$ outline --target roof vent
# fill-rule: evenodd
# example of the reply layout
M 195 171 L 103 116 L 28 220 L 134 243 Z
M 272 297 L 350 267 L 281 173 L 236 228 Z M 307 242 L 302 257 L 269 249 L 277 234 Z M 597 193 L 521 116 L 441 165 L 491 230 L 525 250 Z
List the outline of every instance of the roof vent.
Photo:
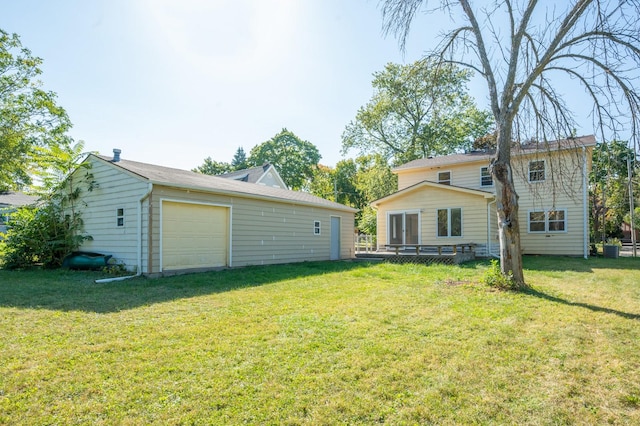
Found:
M 120 158 L 121 150 L 116 148 L 117 149 L 113 149 L 113 157 L 112 162 L 119 162 L 120 160 Z

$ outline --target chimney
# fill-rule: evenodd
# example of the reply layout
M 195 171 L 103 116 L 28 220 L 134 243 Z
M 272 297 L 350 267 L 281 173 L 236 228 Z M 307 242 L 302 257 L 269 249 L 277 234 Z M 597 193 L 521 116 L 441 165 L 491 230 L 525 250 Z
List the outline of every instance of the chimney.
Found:
M 120 158 L 121 150 L 116 148 L 114 149 L 113 150 L 113 157 L 112 162 L 119 162 L 120 160 Z

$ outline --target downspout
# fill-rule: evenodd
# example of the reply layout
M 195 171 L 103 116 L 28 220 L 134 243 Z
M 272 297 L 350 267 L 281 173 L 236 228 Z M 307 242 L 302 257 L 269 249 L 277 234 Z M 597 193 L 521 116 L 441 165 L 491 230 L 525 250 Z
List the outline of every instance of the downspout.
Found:
M 137 223 L 138 233 L 137 252 L 137 273 L 134 275 L 110 278 L 95 280 L 95 283 L 107 283 L 126 280 L 132 278 L 138 277 L 142 275 L 142 240 L 143 236 L 142 231 L 142 205 L 145 200 L 149 197 L 152 192 L 153 188 L 153 184 L 149 182 L 147 191 L 138 201 L 138 212 Z
M 487 257 L 492 256 L 496 258 L 499 258 L 500 256 L 493 253 L 491 249 L 491 215 L 490 204 L 494 204 L 498 201 L 495 198 L 494 200 L 487 203 L 487 253 Z
M 588 205 L 587 175 L 587 160 L 586 149 L 583 145 L 582 149 L 583 155 L 583 165 L 582 169 L 583 179 L 582 186 L 583 184 L 583 242 L 584 240 L 583 249 L 583 257 L 587 260 L 589 251 L 588 236 L 588 217 L 587 213 Z

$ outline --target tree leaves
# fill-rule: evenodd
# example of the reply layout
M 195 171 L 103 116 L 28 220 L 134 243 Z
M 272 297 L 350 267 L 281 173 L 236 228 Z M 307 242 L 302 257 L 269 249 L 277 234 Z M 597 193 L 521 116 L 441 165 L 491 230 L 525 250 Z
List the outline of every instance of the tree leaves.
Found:
M 47 147 L 69 147 L 73 141 L 65 134 L 71 128 L 71 123 L 64 109 L 57 105 L 55 93 L 42 90 L 41 83 L 36 77 L 42 73 L 39 67 L 43 61 L 39 58 L 34 57 L 28 49 L 24 48 L 16 34 L 11 35 L 0 29 L 0 165 L 0 190 L 19 189 L 31 183 L 31 174 L 38 166 L 38 148 Z
M 358 110 L 356 118 L 347 125 L 342 136 L 342 150 L 344 155 L 351 149 L 356 149 L 362 154 L 378 153 L 398 164 L 429 156 L 447 154 L 470 147 L 474 139 L 487 133 L 492 125 L 489 112 L 479 110 L 465 89 L 472 72 L 462 70 L 453 65 L 437 66 L 425 59 L 408 65 L 388 63 L 383 71 L 375 73 L 372 83 L 374 94 L 369 102 Z

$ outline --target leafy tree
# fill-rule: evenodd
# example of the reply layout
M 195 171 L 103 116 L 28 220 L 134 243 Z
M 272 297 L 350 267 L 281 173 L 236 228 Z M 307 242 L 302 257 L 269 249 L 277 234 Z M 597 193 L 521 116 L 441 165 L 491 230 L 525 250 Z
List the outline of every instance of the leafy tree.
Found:
M 71 125 L 65 110 L 56 104 L 56 94 L 42 90 L 42 83 L 37 79 L 41 72 L 42 59 L 33 56 L 27 48 L 23 47 L 17 35 L 8 33 L 0 29 L 0 165 L 0 190 L 17 189 L 27 186 L 32 182 L 30 175 L 38 166 L 39 153 L 37 148 L 48 147 L 62 147 L 71 145 L 71 140 L 66 134 Z
M 397 189 L 397 176 L 392 173 L 388 164 L 380 154 L 361 156 L 354 160 L 349 159 L 338 162 L 335 168 L 319 165 L 309 186 L 310 192 L 317 196 L 351 206 L 360 210 L 356 215 L 356 225 L 360 231 L 369 234 L 375 235 L 376 225 L 376 212 L 370 207 L 369 203 L 392 193 Z
M 249 164 L 247 160 L 246 154 L 243 147 L 239 147 L 234 155 L 231 163 L 231 167 L 234 171 L 241 170 L 249 168 Z
M 599 237 L 603 242 L 609 237 L 617 237 L 620 232 L 620 226 L 625 217 L 629 212 L 629 203 L 627 157 L 634 158 L 634 152 L 625 141 L 614 140 L 610 142 L 597 144 L 593 152 L 593 162 L 590 178 L 591 184 L 590 189 L 592 236 L 595 240 Z M 634 160 L 632 164 L 632 175 L 635 176 L 638 165 Z
M 581 85 L 593 104 L 593 118 L 603 141 L 606 133 L 612 129 L 614 134 L 626 124 L 632 131 L 633 143 L 637 146 L 638 128 L 640 124 L 640 91 L 638 87 L 637 69 L 640 64 L 640 18 L 640 2 L 633 0 L 617 2 L 602 0 L 576 0 L 564 3 L 507 0 L 473 6 L 469 0 L 440 0 L 440 7 L 430 7 L 430 11 L 443 12 L 453 23 L 460 18 L 463 23 L 445 34 L 441 43 L 427 57 L 439 64 L 454 64 L 474 70 L 486 81 L 491 110 L 496 126 L 496 154 L 490 167 L 496 191 L 499 230 L 501 271 L 507 277 L 512 276 L 518 287 L 526 287 L 523 274 L 518 213 L 518 195 L 515 191 L 511 163 L 512 142 L 532 137 L 541 141 L 559 139 L 571 134 L 576 125 L 567 103 L 574 92 L 565 90 L 566 80 L 556 78 L 564 75 Z M 402 49 L 414 18 L 429 0 L 382 0 L 382 11 L 385 31 L 398 35 Z
M 42 182 L 40 202 L 35 205 L 23 207 L 10 215 L 8 232 L 5 237 L 2 258 L 4 266 L 11 269 L 27 267 L 40 264 L 48 268 L 59 267 L 66 255 L 78 249 L 83 241 L 92 238 L 82 233 L 83 224 L 81 195 L 83 191 L 92 191 L 95 185 L 88 163 L 79 164 L 84 145 L 81 141 L 72 146 L 63 148 L 57 146 L 40 148 L 42 161 L 39 168 L 43 170 L 39 175 Z M 76 179 L 69 179 L 71 172 L 76 172 Z
M 203 164 L 191 170 L 202 174 L 213 175 L 218 175 L 226 173 L 233 171 L 231 164 L 224 162 L 219 162 L 214 160 L 210 157 L 208 157 L 204 160 Z
M 293 190 L 299 190 L 309 186 L 309 180 L 313 177 L 315 168 L 319 162 L 321 157 L 316 146 L 309 142 L 301 139 L 292 132 L 285 128 L 269 140 L 256 146 L 251 150 L 249 158 L 249 163 L 259 165 L 268 162 L 276 167 L 280 175 L 289 188 Z
M 353 148 L 358 150 L 361 154 L 378 153 L 398 164 L 433 155 L 448 154 L 460 149 L 469 148 L 474 139 L 487 133 L 492 123 L 489 112 L 479 110 L 465 90 L 472 71 L 463 70 L 452 64 L 438 65 L 428 59 L 405 65 L 388 63 L 383 71 L 374 73 L 373 81 L 374 95 L 367 104 L 359 109 L 355 119 L 347 125 L 342 136 L 342 148 L 344 153 Z

